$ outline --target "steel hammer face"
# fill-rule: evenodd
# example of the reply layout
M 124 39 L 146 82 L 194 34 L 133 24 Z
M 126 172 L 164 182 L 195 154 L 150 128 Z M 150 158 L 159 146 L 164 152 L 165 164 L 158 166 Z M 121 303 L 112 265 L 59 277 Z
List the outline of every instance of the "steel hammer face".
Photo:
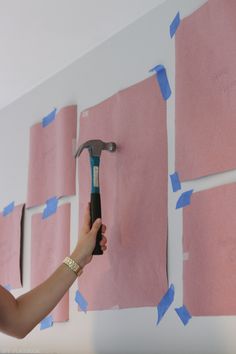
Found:
M 89 140 L 80 146 L 76 152 L 75 157 L 79 157 L 83 150 L 86 148 L 89 150 L 90 157 L 91 171 L 91 179 L 92 183 L 91 190 L 90 206 L 91 226 L 97 218 L 101 218 L 102 215 L 101 210 L 101 204 L 99 182 L 99 172 L 100 158 L 102 150 L 106 150 L 112 152 L 116 151 L 116 144 L 113 142 L 104 142 L 100 140 Z M 93 255 L 98 255 L 103 254 L 100 244 L 101 238 L 102 240 L 101 227 L 97 234 L 96 243 L 93 253 Z

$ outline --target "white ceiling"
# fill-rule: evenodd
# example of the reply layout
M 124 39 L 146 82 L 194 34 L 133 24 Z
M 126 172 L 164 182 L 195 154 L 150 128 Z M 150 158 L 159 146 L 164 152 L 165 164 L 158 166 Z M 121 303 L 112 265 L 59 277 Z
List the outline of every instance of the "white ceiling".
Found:
M 81 56 L 155 7 L 164 2 L 164 0 L 19 0 L 0 0 L 0 100 L 0 109 L 9 104 L 22 95 L 68 65 Z

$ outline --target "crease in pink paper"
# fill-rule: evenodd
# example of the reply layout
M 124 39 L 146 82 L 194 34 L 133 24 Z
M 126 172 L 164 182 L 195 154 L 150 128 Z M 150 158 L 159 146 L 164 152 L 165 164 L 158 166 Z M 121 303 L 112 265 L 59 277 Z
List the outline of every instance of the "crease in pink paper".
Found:
M 236 226 L 235 210 L 236 192 L 236 183 L 194 193 L 192 197 L 191 205 L 183 210 L 183 243 L 184 253 L 188 255 L 185 259 L 184 264 L 184 303 L 187 307 L 191 315 L 198 316 L 226 315 L 236 315 L 236 251 L 236 238 L 235 234 Z
M 236 168 L 236 141 L 235 137 L 236 123 L 236 68 L 235 64 L 236 48 L 235 34 L 236 30 L 236 23 L 234 15 L 236 11 L 236 2 L 232 0 L 210 0 L 190 16 L 182 20 L 176 35 L 176 170 L 179 174 L 181 181 L 189 180 L 234 169 Z
M 29 161 L 28 186 L 27 207 L 30 207 L 44 204 L 46 200 L 54 196 L 60 197 L 75 194 L 75 159 L 73 155 L 73 143 L 76 138 L 77 114 L 77 106 L 73 105 L 62 108 L 57 114 L 55 120 L 45 127 L 40 123 L 36 124 L 30 128 L 30 144 Z
M 22 222 L 24 206 L 23 204 L 14 207 L 14 208 L 8 215 L 4 216 L 2 212 L 0 215 L 0 278 L 0 282 L 2 286 L 11 285 L 9 286 L 13 289 L 22 287 L 22 272 L 21 268 L 22 246 L 23 231 L 22 226 Z
M 166 108 L 166 103 L 161 96 L 155 75 L 116 94 L 105 101 L 93 107 L 81 114 L 79 144 L 91 139 L 100 139 L 106 141 L 114 141 L 117 145 L 117 151 L 113 153 L 103 151 L 101 158 L 100 174 L 102 215 L 103 223 L 107 224 L 108 250 L 101 256 L 94 256 L 92 261 L 86 268 L 86 275 L 79 278 L 79 288 L 88 302 L 88 310 L 102 310 L 116 307 L 121 308 L 156 306 L 167 290 L 166 259 L 167 224 L 167 155 Z M 89 156 L 85 150 L 79 158 L 79 192 L 80 226 L 86 205 L 90 198 L 91 184 Z
M 31 246 L 31 288 L 35 287 L 44 281 L 52 274 L 68 255 L 70 251 L 70 204 L 65 204 L 58 207 L 57 212 L 45 219 L 42 218 L 42 214 L 36 214 L 32 216 L 32 228 L 31 235 L 32 233 Z M 59 303 L 52 312 L 53 320 L 55 322 L 61 322 L 69 320 L 69 294 L 67 292 Z

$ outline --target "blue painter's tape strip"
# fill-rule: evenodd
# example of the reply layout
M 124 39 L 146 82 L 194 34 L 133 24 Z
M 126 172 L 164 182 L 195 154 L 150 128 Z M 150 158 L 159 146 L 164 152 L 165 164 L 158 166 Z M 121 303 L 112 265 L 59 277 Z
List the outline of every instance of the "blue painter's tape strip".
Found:
M 172 189 L 174 193 L 175 192 L 181 189 L 181 185 L 178 174 L 176 171 L 174 174 L 170 175 L 172 185 Z
M 75 301 L 79 306 L 82 311 L 86 313 L 87 312 L 88 304 L 88 303 L 81 293 L 80 293 L 78 289 L 76 292 L 75 299 Z
M 179 308 L 175 308 L 175 310 L 182 322 L 185 326 L 187 325 L 189 321 L 192 317 L 187 309 L 185 305 L 183 305 L 183 306 Z
M 3 216 L 7 216 L 9 214 L 13 211 L 15 206 L 14 201 L 12 202 L 3 209 Z
M 172 38 L 176 32 L 180 24 L 180 16 L 179 11 L 177 14 L 170 25 L 170 37 Z
M 193 189 L 190 190 L 185 192 L 181 194 L 181 195 L 178 200 L 176 205 L 176 209 L 182 208 L 187 206 L 190 205 L 191 201 L 191 197 L 193 192 Z
M 162 65 L 157 65 L 157 66 L 150 70 L 150 72 L 156 72 L 156 77 L 159 84 L 162 95 L 164 100 L 167 100 L 171 95 L 171 90 L 167 76 L 165 67 Z
M 7 284 L 3 286 L 5 287 L 4 288 L 9 291 L 13 290 L 12 289 L 12 288 L 11 284 Z
M 174 286 L 172 283 L 170 287 L 160 302 L 157 307 L 157 315 L 158 313 L 157 326 L 169 308 L 172 303 L 174 299 L 174 293 L 175 295 Z
M 58 205 L 58 198 L 56 197 L 52 197 L 52 198 L 46 201 L 46 206 L 44 210 L 43 209 L 43 214 L 42 218 L 44 219 L 50 216 L 55 213 L 56 213 Z
M 40 330 L 43 330 L 53 326 L 53 319 L 52 315 L 49 315 L 40 322 Z
M 56 112 L 57 110 L 55 107 L 55 109 L 42 119 L 42 126 L 45 127 L 49 125 L 49 124 L 53 122 L 56 116 Z

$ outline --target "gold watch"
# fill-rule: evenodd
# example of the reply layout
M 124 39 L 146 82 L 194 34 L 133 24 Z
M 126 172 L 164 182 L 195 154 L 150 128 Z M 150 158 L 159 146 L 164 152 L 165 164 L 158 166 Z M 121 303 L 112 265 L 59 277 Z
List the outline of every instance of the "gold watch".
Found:
M 63 262 L 66 265 L 78 276 L 82 274 L 83 270 L 83 268 L 71 258 L 70 257 L 66 257 Z

